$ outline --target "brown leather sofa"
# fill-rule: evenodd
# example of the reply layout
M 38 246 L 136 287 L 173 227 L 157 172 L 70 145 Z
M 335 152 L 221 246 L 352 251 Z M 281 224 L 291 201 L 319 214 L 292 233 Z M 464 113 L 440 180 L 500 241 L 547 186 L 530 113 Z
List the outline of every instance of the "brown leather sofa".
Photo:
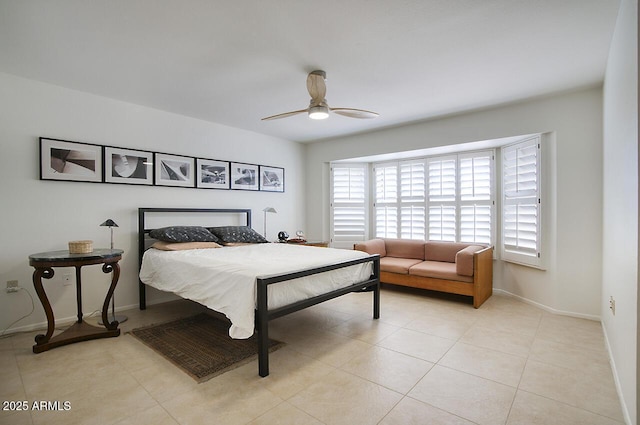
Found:
M 353 249 L 380 255 L 380 282 L 469 296 L 473 297 L 473 306 L 478 309 L 492 294 L 493 262 L 493 247 L 476 244 L 392 239 L 374 239 L 355 244 Z

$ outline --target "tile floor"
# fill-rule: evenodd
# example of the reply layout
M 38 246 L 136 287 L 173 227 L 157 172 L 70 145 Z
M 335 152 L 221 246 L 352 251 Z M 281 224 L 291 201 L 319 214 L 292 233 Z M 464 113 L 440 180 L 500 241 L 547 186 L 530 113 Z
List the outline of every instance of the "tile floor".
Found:
M 597 322 L 553 315 L 508 297 L 495 295 L 477 310 L 464 301 L 403 289 L 383 288 L 381 320 L 371 320 L 371 294 L 352 294 L 271 322 L 271 336 L 288 344 L 271 355 L 271 376 L 259 379 L 256 361 L 198 385 L 192 379 L 125 332 L 133 328 L 192 314 L 202 308 L 185 300 L 152 306 L 147 311 L 126 310 L 129 320 L 121 325 L 124 334 L 117 338 L 89 341 L 61 347 L 36 355 L 31 352 L 34 333 L 16 335 L 0 340 L 0 399 L 4 401 L 69 401 L 69 411 L 0 411 L 0 424 L 113 424 L 158 425 L 181 424 L 402 424 L 527 424 L 619 425 L 624 422 L 605 348 L 601 325 Z

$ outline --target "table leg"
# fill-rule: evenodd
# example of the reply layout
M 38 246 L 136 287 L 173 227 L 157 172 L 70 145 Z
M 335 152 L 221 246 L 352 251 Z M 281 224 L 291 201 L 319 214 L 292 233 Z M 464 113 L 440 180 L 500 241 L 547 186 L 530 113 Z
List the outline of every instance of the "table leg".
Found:
M 118 263 L 105 263 L 102 267 L 102 271 L 105 273 L 112 273 L 112 281 L 106 296 L 104 302 L 102 310 L 102 322 L 107 330 L 113 330 L 117 329 L 119 323 L 115 320 L 109 324 L 108 319 L 108 311 L 110 300 L 112 299 L 119 277 L 120 272 L 120 268 Z
M 77 309 L 77 313 L 78 323 L 82 323 L 83 321 L 82 305 L 81 284 L 81 266 L 77 266 L 75 267 L 76 271 L 76 275 Z
M 47 343 L 52 337 L 55 327 L 55 321 L 53 311 L 43 287 L 42 278 L 50 279 L 54 276 L 54 272 L 52 268 L 36 268 L 33 275 L 33 281 L 34 287 L 45 311 L 48 325 L 46 334 L 38 334 L 35 338 L 36 345 L 42 345 Z

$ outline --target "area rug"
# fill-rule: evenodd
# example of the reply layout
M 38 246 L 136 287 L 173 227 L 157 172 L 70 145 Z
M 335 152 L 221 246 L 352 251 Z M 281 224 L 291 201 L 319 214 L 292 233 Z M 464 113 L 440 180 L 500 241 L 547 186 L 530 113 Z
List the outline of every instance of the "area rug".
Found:
M 135 329 L 131 332 L 135 337 L 180 368 L 198 382 L 204 382 L 227 371 L 234 369 L 257 358 L 257 338 L 255 334 L 249 339 L 233 339 L 228 336 L 229 322 L 205 313 L 185 318 L 166 323 Z M 270 352 L 282 347 L 284 343 L 270 339 Z

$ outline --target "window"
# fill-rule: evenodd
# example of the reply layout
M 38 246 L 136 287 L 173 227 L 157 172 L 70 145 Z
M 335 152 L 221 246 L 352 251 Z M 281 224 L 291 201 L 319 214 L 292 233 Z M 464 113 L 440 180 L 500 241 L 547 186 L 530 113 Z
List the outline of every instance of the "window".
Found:
M 541 155 L 541 148 L 540 137 L 538 136 L 521 142 L 503 147 L 502 152 L 503 202 L 502 207 L 502 258 L 505 260 L 541 268 L 541 197 L 540 193 L 541 181 L 540 163 Z
M 450 241 L 496 245 L 503 260 L 543 269 L 544 261 L 542 230 L 544 201 L 541 194 L 545 134 L 524 136 L 517 143 L 501 146 L 500 169 L 496 170 L 495 150 L 475 151 L 456 154 L 377 163 L 370 168 L 368 164 L 334 164 L 332 170 L 331 226 L 333 247 L 337 242 L 348 248 L 355 242 L 367 239 L 370 233 L 374 237 Z M 496 195 L 496 171 L 501 178 L 500 196 L 501 201 L 500 228 L 497 228 Z M 371 184 L 367 181 L 371 171 Z M 374 203 L 367 202 L 370 195 Z
M 459 241 L 464 242 L 476 242 L 490 244 L 495 242 L 495 216 L 494 212 L 495 206 L 494 191 L 494 152 L 483 152 L 481 153 L 459 155 L 460 213 L 460 226 Z
M 400 183 L 399 187 L 400 193 L 400 239 L 411 239 L 424 240 L 426 227 L 425 218 L 425 168 L 424 161 L 406 161 L 400 163 Z
M 474 242 L 492 244 L 495 239 L 494 210 L 494 151 L 484 151 L 457 155 L 435 157 L 417 160 L 376 164 L 373 168 L 376 182 L 374 194 L 375 236 L 386 238 Z
M 398 175 L 397 164 L 383 164 L 375 166 L 374 170 L 375 180 L 375 233 L 376 237 L 389 238 L 398 238 Z
M 443 241 L 456 241 L 457 237 L 457 216 L 456 212 L 457 208 L 456 183 L 457 177 L 457 157 L 454 156 L 432 158 L 427 160 L 428 176 L 428 240 Z
M 332 234 L 331 238 L 332 246 L 338 247 L 349 248 L 356 242 L 363 241 L 368 238 L 367 225 L 367 168 L 365 164 L 333 164 L 331 168 L 331 228 Z

